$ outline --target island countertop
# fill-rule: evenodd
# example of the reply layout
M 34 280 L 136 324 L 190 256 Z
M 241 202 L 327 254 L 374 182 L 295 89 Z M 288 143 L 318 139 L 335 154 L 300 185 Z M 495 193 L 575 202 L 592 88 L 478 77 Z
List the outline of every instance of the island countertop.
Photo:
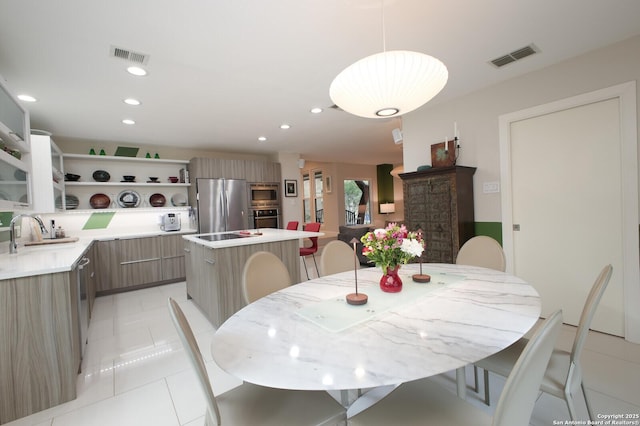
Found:
M 247 230 L 223 232 L 217 233 L 197 234 L 183 235 L 184 239 L 212 248 L 224 248 L 266 243 L 286 241 L 312 237 L 324 236 L 323 232 L 315 232 L 288 230 L 268 228 L 258 230 L 260 234 L 256 234 L 257 230 Z

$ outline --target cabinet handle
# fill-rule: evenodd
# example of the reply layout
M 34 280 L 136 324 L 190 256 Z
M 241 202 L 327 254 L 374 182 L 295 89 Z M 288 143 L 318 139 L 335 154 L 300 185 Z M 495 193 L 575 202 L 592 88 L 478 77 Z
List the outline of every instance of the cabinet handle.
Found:
M 144 259 L 132 261 L 120 262 L 120 265 L 124 265 L 131 264 L 147 262 L 160 260 L 159 256 L 158 258 L 157 256 L 156 258 Z
M 205 259 L 205 262 L 209 264 L 213 264 L 211 265 L 215 264 L 215 260 L 211 259 Z
M 84 256 L 78 264 L 78 268 L 82 269 L 84 267 L 88 264 L 90 263 L 90 259 L 85 257 Z

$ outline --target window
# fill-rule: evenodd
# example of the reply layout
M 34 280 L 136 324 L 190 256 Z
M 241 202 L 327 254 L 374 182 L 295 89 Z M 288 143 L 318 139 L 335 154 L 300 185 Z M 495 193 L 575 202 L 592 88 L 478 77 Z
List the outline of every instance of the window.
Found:
M 371 224 L 370 203 L 370 180 L 344 180 L 345 208 L 345 225 L 366 224 Z
M 311 180 L 311 175 L 307 173 L 303 175 L 302 186 L 304 218 L 305 223 L 314 222 L 324 223 L 323 187 L 323 175 L 322 171 L 312 171 L 313 175 L 313 180 Z

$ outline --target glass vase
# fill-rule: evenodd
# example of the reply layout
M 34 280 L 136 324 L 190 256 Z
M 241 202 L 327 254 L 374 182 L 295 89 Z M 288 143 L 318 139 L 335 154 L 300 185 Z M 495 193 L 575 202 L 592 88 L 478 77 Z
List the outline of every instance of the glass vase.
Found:
M 380 279 L 380 287 L 382 291 L 387 292 L 393 293 L 400 292 L 403 284 L 399 274 L 400 265 L 396 265 L 387 267 L 386 272 Z

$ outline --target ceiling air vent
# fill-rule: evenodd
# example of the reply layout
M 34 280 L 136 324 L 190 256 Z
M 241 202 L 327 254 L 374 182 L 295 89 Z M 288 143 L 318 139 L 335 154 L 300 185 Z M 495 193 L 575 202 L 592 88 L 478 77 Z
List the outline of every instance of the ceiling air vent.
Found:
M 532 44 L 524 47 L 516 50 L 505 55 L 497 58 L 490 61 L 495 67 L 501 67 L 534 54 L 540 51 Z
M 147 64 L 149 57 L 149 55 L 142 53 L 136 52 L 126 49 L 120 48 L 115 46 L 111 46 L 110 51 L 110 56 L 122 59 L 139 64 Z

